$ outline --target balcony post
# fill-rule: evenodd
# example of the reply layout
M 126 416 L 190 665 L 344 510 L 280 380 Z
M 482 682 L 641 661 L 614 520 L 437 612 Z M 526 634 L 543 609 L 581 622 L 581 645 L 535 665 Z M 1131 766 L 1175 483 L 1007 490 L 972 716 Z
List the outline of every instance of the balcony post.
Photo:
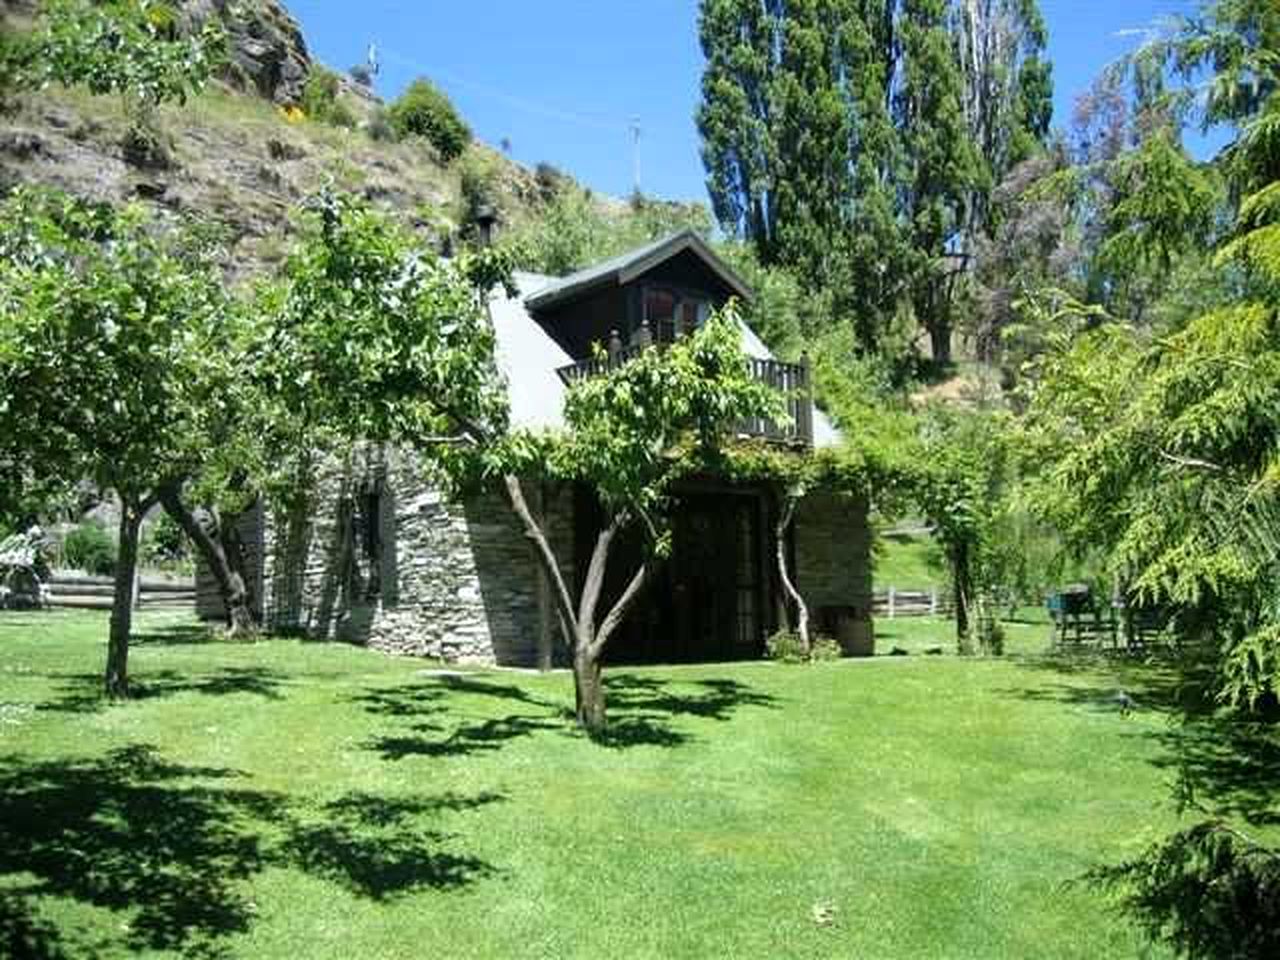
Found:
M 644 351 L 653 345 L 653 338 L 651 329 L 647 320 L 642 320 L 641 324 L 637 332 L 635 340 L 635 346 Z
M 610 331 L 610 337 L 608 343 L 608 356 L 611 363 L 616 364 L 622 355 L 623 349 L 623 343 L 619 331 L 615 328 Z
M 807 350 L 800 355 L 800 384 L 796 422 L 798 438 L 812 447 L 814 441 L 813 426 L 813 404 L 810 363 Z

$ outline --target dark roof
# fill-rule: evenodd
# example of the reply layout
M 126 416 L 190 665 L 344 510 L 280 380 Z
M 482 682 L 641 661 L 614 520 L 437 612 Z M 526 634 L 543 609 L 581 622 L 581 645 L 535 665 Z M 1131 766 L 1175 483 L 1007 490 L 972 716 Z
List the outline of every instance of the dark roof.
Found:
M 545 310 L 573 300 L 602 286 L 628 283 L 662 263 L 686 251 L 692 251 L 734 295 L 744 300 L 752 299 L 751 289 L 714 252 L 698 234 L 689 228 L 554 281 L 526 300 L 527 307 L 535 311 Z

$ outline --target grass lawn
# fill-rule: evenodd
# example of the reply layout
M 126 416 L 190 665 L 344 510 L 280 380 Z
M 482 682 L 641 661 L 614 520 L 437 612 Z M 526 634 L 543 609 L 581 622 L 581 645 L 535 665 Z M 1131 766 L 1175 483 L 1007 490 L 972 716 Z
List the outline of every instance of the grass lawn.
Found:
M 955 655 L 957 648 L 954 620 L 944 616 L 895 617 L 879 617 L 874 620 L 877 656 L 892 655 L 891 651 L 896 647 L 910 655 L 926 654 L 940 649 L 944 655 Z M 1023 608 L 1018 610 L 1015 618 L 1002 620 L 1001 625 L 1005 635 L 1005 652 L 1010 655 L 1027 656 L 1042 656 L 1051 652 L 1053 627 L 1046 611 L 1041 608 Z
M 918 590 L 941 589 L 947 581 L 941 551 L 933 537 L 926 533 L 885 533 L 878 538 L 873 559 L 873 581 L 875 590 L 887 590 L 890 586 L 900 590 Z
M 144 616 L 132 663 L 137 699 L 107 706 L 96 695 L 106 618 L 87 614 L 0 615 L 0 951 L 47 957 L 211 955 L 254 958 L 565 957 L 1044 958 L 1159 957 L 1088 888 L 1066 884 L 1091 865 L 1125 855 L 1176 823 L 1168 802 L 1171 766 L 1199 743 L 1207 801 L 1271 803 L 1277 778 L 1215 777 L 1218 744 L 1168 720 L 1169 677 L 1156 667 L 917 656 L 799 667 L 764 664 L 617 671 L 608 676 L 614 734 L 608 746 L 589 742 L 566 724 L 570 678 L 491 671 L 454 673 L 341 645 L 274 639 L 246 645 L 212 641 L 193 625 Z M 1124 720 L 1107 701 L 1120 683 L 1138 695 L 1142 708 Z M 834 923 L 815 923 L 814 905 L 831 910 Z

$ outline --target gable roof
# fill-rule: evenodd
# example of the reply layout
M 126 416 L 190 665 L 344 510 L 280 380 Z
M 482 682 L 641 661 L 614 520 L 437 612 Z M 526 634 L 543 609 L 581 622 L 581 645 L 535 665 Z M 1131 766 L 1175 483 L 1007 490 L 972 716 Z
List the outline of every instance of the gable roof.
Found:
M 514 276 L 518 294 L 509 298 L 500 287 L 490 295 L 489 308 L 496 339 L 496 359 L 507 384 L 511 425 L 536 430 L 555 429 L 564 427 L 563 408 L 567 387 L 556 371 L 574 360 L 527 311 L 526 304 L 560 281 L 538 274 L 517 272 Z M 839 434 L 824 413 L 815 407 L 813 416 L 814 444 L 817 448 L 831 446 L 839 442 Z M 739 320 L 743 338 L 742 345 L 748 356 L 771 360 L 772 354 L 747 325 Z
M 694 230 L 686 229 L 554 281 L 526 299 L 526 304 L 534 313 L 569 302 L 603 286 L 628 283 L 662 263 L 686 251 L 692 252 L 734 295 L 743 300 L 754 299 L 751 290 L 737 274 L 719 258 L 706 242 Z

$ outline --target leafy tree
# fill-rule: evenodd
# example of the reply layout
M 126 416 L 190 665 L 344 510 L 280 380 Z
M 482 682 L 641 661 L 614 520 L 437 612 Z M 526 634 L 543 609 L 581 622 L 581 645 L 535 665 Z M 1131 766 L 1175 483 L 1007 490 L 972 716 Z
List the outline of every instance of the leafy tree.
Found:
M 992 588 L 997 586 L 998 528 L 1005 509 L 1004 490 L 1007 480 L 1007 456 L 1000 422 L 993 414 L 977 411 L 961 411 L 939 407 L 930 411 L 920 422 L 920 460 L 914 476 L 914 498 L 931 525 L 946 557 L 954 592 L 957 641 L 962 653 L 973 650 L 974 611 L 987 603 Z
M 427 78 L 417 78 L 389 108 L 389 120 L 398 137 L 420 136 L 432 144 L 444 162 L 448 163 L 462 155 L 471 139 L 471 131 L 447 96 Z
M 564 433 L 554 436 L 513 435 L 486 456 L 488 473 L 502 476 L 509 497 L 551 585 L 557 609 L 573 650 L 577 722 L 592 734 L 603 732 L 606 721 L 605 693 L 601 680 L 603 655 L 609 641 L 646 584 L 655 566 L 671 547 L 666 524 L 674 481 L 690 474 L 722 444 L 726 429 L 740 419 L 781 415 L 781 396 L 752 378 L 741 345 L 741 330 L 735 314 L 731 310 L 713 317 L 696 332 L 663 350 L 653 349 L 599 377 L 584 379 L 571 388 L 566 401 Z M 564 579 L 544 528 L 527 504 L 521 477 L 533 473 L 584 483 L 596 493 L 604 514 L 581 590 L 574 591 Z M 624 590 L 600 616 L 611 546 L 625 530 L 638 528 L 647 546 L 644 558 L 628 578 Z
M 1109 548 L 1113 569 L 1142 596 L 1181 609 L 1187 629 L 1202 630 L 1222 646 L 1225 696 L 1249 703 L 1274 690 L 1280 673 L 1279 633 L 1273 615 L 1271 482 L 1277 425 L 1274 413 L 1278 388 L 1274 299 L 1223 307 L 1194 320 L 1183 330 L 1148 345 L 1126 328 L 1110 325 L 1085 336 L 1049 361 L 1031 412 L 1037 452 L 1045 464 L 1040 497 L 1045 515 L 1078 543 L 1092 542 Z M 1265 227 L 1244 232 L 1226 251 L 1231 256 L 1274 256 Z
M 975 190 L 967 206 L 972 223 L 988 229 L 1000 220 L 988 207 L 990 186 L 1000 183 L 1015 167 L 1039 153 L 1048 136 L 1052 112 L 1053 83 L 1051 65 L 1045 57 L 1047 30 L 1037 4 L 1026 0 L 974 0 L 951 7 L 951 30 L 962 67 L 964 112 L 971 138 L 989 169 L 984 188 Z
M 126 156 L 141 164 L 167 164 L 168 152 L 158 120 L 158 107 L 169 102 L 185 103 L 188 97 L 200 91 L 225 57 L 226 37 L 220 25 L 211 18 L 197 35 L 175 38 L 173 12 L 166 4 L 143 0 L 112 0 L 100 4 L 83 0 L 51 0 L 43 6 L 41 24 L 35 35 L 20 47 L 18 73 L 25 85 L 38 86 L 51 82 L 82 87 L 97 95 L 119 94 L 130 126 L 125 140 Z
M 932 360 L 941 367 L 950 364 L 954 321 L 953 307 L 968 261 L 958 255 L 969 211 L 967 206 L 973 192 L 984 185 L 987 173 L 980 165 L 975 143 L 969 136 L 962 105 L 963 75 L 952 51 L 945 0 L 904 0 L 900 21 L 900 39 L 904 62 L 895 112 L 906 158 L 905 178 L 901 186 L 911 246 L 917 258 L 910 296 L 917 319 L 930 335 Z
M 0 430 L 7 447 L 25 453 L 30 469 L 40 475 L 85 476 L 120 499 L 119 549 L 105 679 L 107 693 L 119 697 L 128 693 L 127 661 L 141 521 L 165 483 L 189 474 L 200 461 L 206 422 L 218 414 L 225 386 L 234 379 L 236 357 L 231 343 L 240 313 L 227 294 L 221 273 L 209 261 L 177 250 L 135 210 L 120 212 L 55 195 L 20 188 L 0 205 Z
M 350 196 L 325 191 L 309 202 L 304 233 L 286 262 L 278 282 L 265 290 L 259 305 L 270 325 L 262 374 L 267 389 L 303 436 L 327 448 L 326 438 L 379 443 L 444 436 L 463 424 L 479 433 L 500 432 L 505 421 L 505 399 L 493 365 L 494 336 L 479 298 L 477 285 L 492 286 L 490 266 L 503 252 L 463 253 L 449 261 L 433 254 L 387 215 Z
M 1034 0 L 989 0 L 963 4 L 946 0 L 811 0 L 788 4 L 730 0 L 703 0 L 698 30 L 706 60 L 698 119 L 712 207 L 725 230 L 752 243 L 764 265 L 790 265 L 809 289 L 828 288 L 863 350 L 884 349 L 886 333 L 905 309 L 932 334 L 935 359 L 948 363 L 955 300 L 961 291 L 973 238 L 990 226 L 985 195 L 1047 132 L 1050 87 L 1043 26 Z
M 1280 851 L 1220 820 L 1206 820 L 1181 831 L 1123 863 L 1090 870 L 1089 879 L 1113 890 L 1151 938 L 1165 940 L 1190 960 L 1249 960 L 1276 955 L 1280 948 L 1280 899 L 1274 892 L 1280 884 Z

